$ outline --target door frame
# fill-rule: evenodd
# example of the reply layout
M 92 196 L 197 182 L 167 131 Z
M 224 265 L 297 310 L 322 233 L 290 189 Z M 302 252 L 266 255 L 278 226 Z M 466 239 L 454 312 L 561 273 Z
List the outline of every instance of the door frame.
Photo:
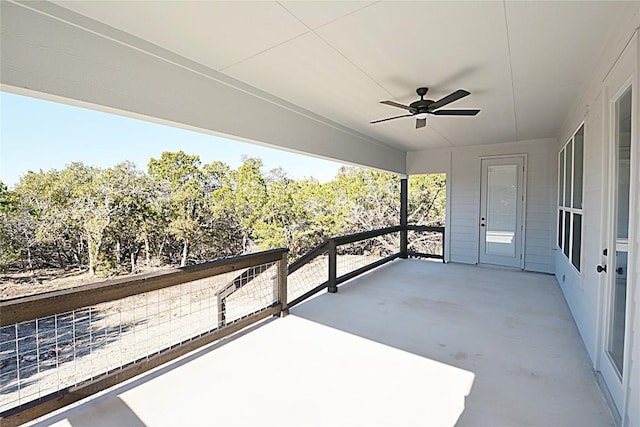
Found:
M 632 348 L 640 343 L 634 343 L 632 334 L 635 317 L 640 315 L 634 307 L 638 285 L 636 281 L 638 265 L 635 261 L 639 258 L 636 237 L 640 229 L 640 221 L 636 214 L 640 200 L 638 196 L 638 168 L 640 164 L 640 146 L 638 135 L 640 122 L 638 118 L 640 89 L 638 78 L 640 55 L 636 32 L 603 81 L 603 155 L 602 194 L 601 249 L 607 248 L 609 256 L 600 255 L 600 265 L 606 264 L 610 267 L 606 273 L 600 275 L 599 285 L 597 350 L 595 360 L 595 367 L 600 373 L 612 401 L 612 410 L 616 411 L 623 424 L 629 403 L 629 395 L 628 390 L 632 369 L 630 365 Z M 618 214 L 614 212 L 617 178 L 612 175 L 617 172 L 615 146 L 615 125 L 612 121 L 615 116 L 615 102 L 609 102 L 618 99 L 631 87 L 632 89 L 632 108 L 630 174 L 629 227 L 626 304 L 625 309 L 625 346 L 623 352 L 623 372 L 620 376 L 613 366 L 607 351 L 611 318 L 612 284 L 615 279 L 613 272 L 616 240 L 613 216 Z M 612 383 L 615 378 L 620 382 Z
M 487 160 L 518 158 L 522 158 L 523 162 L 522 183 L 522 194 L 523 198 L 522 205 L 521 222 L 522 226 L 520 248 L 522 256 L 518 267 L 510 267 L 513 268 L 525 269 L 525 249 L 526 233 L 527 229 L 526 224 L 528 176 L 528 153 L 514 153 L 512 154 L 506 154 L 479 156 L 480 163 L 479 172 L 478 190 L 479 197 L 477 207 L 477 236 L 478 240 L 477 251 L 477 264 L 484 264 L 480 261 L 481 247 L 481 239 L 480 235 L 481 231 L 480 223 L 480 219 L 482 212 L 482 202 L 484 195 L 482 188 L 482 180 L 483 170 L 482 161 Z M 497 264 L 496 267 L 502 267 Z M 485 264 L 488 265 L 495 265 L 493 264 Z

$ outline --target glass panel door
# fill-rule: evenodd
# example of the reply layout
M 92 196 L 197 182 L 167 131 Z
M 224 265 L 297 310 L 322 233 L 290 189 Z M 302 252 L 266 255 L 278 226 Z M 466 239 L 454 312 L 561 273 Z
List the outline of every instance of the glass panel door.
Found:
M 481 193 L 481 201 L 479 262 L 489 264 L 514 267 L 523 267 L 522 250 L 524 194 L 524 157 L 507 157 L 482 160 Z
M 634 110 L 638 102 L 638 89 L 633 84 L 638 68 L 638 37 L 634 36 L 605 79 L 603 88 L 605 121 L 607 128 L 607 137 L 605 141 L 608 170 L 603 196 L 603 252 L 596 270 L 602 275 L 602 291 L 599 296 L 602 312 L 597 367 L 600 372 L 619 415 L 624 418 L 625 401 L 628 397 L 630 370 L 628 366 L 629 356 L 630 313 L 628 309 L 637 286 L 634 282 L 634 270 L 639 267 L 632 261 L 637 257 L 634 246 L 629 244 L 632 229 L 640 225 L 630 209 L 639 202 L 638 180 L 633 178 L 632 171 L 637 170 L 636 160 L 638 147 L 637 128 L 638 112 Z
M 607 344 L 607 352 L 619 375 L 622 376 L 624 369 L 625 328 L 627 284 L 627 266 L 629 219 L 630 177 L 631 151 L 631 110 L 632 92 L 630 87 L 618 100 L 615 105 L 615 142 L 615 161 L 616 179 L 614 189 L 615 194 L 614 221 L 615 250 L 611 252 L 615 259 L 615 269 L 611 279 L 612 285 L 610 300 L 609 321 L 609 330 Z

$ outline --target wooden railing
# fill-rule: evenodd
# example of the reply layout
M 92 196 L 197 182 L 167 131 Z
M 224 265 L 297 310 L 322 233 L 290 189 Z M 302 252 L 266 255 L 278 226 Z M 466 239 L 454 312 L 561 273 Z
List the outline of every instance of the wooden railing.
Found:
M 439 226 L 408 225 L 406 227 L 407 231 L 411 231 L 423 233 L 427 232 L 430 233 L 436 233 L 440 235 L 440 241 L 441 253 L 438 254 L 407 250 L 407 255 L 411 257 L 430 258 L 439 259 L 445 262 L 445 247 L 446 243 L 445 236 L 445 227 Z
M 175 341 L 164 343 L 153 351 L 105 368 L 69 385 L 59 383 L 55 391 L 27 401 L 18 400 L 18 404 L 0 412 L 0 426 L 14 426 L 24 423 L 117 384 L 238 331 L 270 316 L 287 314 L 290 307 L 300 303 L 325 288 L 331 293 L 336 292 L 340 284 L 399 257 L 424 257 L 444 259 L 445 228 L 408 225 L 391 227 L 331 238 L 316 247 L 287 267 L 287 249 L 279 249 L 129 278 L 123 278 L 67 289 L 7 300 L 0 302 L 0 326 L 3 332 L 15 328 L 15 364 L 19 391 L 21 358 L 38 364 L 37 375 L 40 375 L 40 360 L 42 356 L 54 357 L 56 361 L 55 369 L 67 362 L 60 347 L 58 329 L 65 333 L 65 320 L 73 330 L 71 341 L 75 365 L 76 345 L 84 344 L 77 334 L 77 326 L 89 318 L 89 324 L 83 326 L 90 346 L 94 341 L 95 327 L 91 325 L 92 315 L 95 322 L 103 322 L 115 308 L 104 304 L 120 302 L 125 301 L 145 295 L 145 299 L 130 301 L 133 311 L 155 294 L 160 301 L 159 292 L 183 294 L 182 287 L 221 277 L 220 284 L 205 283 L 192 292 L 195 298 L 202 298 L 201 293 L 209 292 L 207 301 L 213 301 L 196 320 L 201 327 L 190 335 L 180 335 Z M 37 347 L 30 359 L 18 349 L 22 325 L 30 325 L 35 323 L 35 342 L 43 329 L 55 328 L 55 345 L 44 353 Z M 408 232 L 441 234 L 441 254 L 422 253 L 406 249 L 412 242 L 407 237 Z M 233 310 L 229 315 L 229 302 L 243 301 L 243 288 L 258 285 L 264 294 L 258 306 L 254 301 L 242 310 Z M 122 340 L 127 328 L 136 328 L 141 320 L 134 316 L 133 326 L 116 325 L 115 340 Z M 291 283 L 303 279 L 304 287 L 288 302 Z M 369 245 L 365 242 L 381 238 L 394 244 L 394 249 L 379 250 L 380 241 Z M 159 309 L 151 315 L 155 317 L 152 323 L 159 323 L 163 314 Z M 9 389 L 11 385 L 0 382 L 0 396 Z M 96 343 L 95 358 L 100 358 L 100 343 Z M 112 327 L 104 330 L 105 338 L 114 331 Z M 168 311 L 169 323 L 175 315 L 170 307 Z M 42 338 L 38 346 L 49 345 Z M 38 319 L 43 326 L 38 332 Z M 196 301 L 200 310 L 203 303 Z M 43 371 L 54 367 L 44 366 Z M 368 246 L 377 248 L 372 252 Z
M 296 305 L 324 289 L 331 293 L 337 292 L 338 285 L 397 258 L 417 257 L 441 259 L 444 263 L 445 239 L 445 227 L 439 227 L 412 225 L 404 226 L 400 225 L 331 238 L 312 249 L 289 266 L 288 274 L 291 275 L 319 257 L 328 256 L 328 270 L 327 279 L 318 281 L 301 295 L 289 302 L 289 308 Z M 397 251 L 386 254 L 367 264 L 338 275 L 338 253 L 341 246 L 376 238 L 392 234 L 399 234 Z M 407 236 L 408 231 L 423 233 L 436 233 L 440 235 L 441 252 L 439 254 L 410 251 L 406 247 L 411 243 Z
M 271 290 L 266 282 L 262 284 L 265 295 L 272 292 L 273 298 L 270 303 L 256 310 L 253 306 L 249 315 L 240 317 L 219 327 L 217 318 L 212 319 L 211 324 L 203 331 L 169 344 L 151 355 L 147 354 L 112 367 L 107 366 L 103 372 L 91 373 L 86 380 L 77 381 L 54 392 L 19 404 L 0 413 L 0 423 L 3 427 L 19 425 L 124 381 L 192 351 L 202 346 L 225 337 L 267 317 L 286 312 L 287 249 L 277 249 L 264 252 L 210 262 L 192 266 L 130 278 L 116 279 L 69 289 L 12 299 L 0 302 L 0 325 L 3 331 L 9 331 L 15 328 L 16 361 L 16 388 L 20 393 L 20 362 L 38 364 L 38 370 L 31 375 L 40 375 L 40 363 L 51 357 L 56 357 L 56 370 L 60 351 L 58 316 L 73 314 L 73 322 L 69 323 L 69 331 L 73 327 L 72 341 L 66 345 L 73 345 L 74 359 L 77 345 L 77 327 L 80 317 L 85 316 L 91 322 L 91 308 L 131 297 L 145 295 L 183 285 L 211 279 L 223 274 L 245 269 L 253 269 L 263 272 L 270 268 L 277 268 L 276 282 Z M 33 323 L 35 327 L 33 355 L 19 352 L 20 329 Z M 43 350 L 43 326 L 38 330 L 38 320 L 56 330 L 48 334 L 52 341 L 47 347 L 53 356 Z M 101 308 L 94 308 L 93 315 L 96 322 L 103 321 L 105 314 L 97 315 Z M 96 337 L 90 334 L 96 330 L 89 326 L 86 330 L 89 334 L 88 345 L 93 344 Z M 239 289 L 256 280 L 241 280 L 235 288 Z M 168 312 L 170 322 L 175 315 L 170 308 Z M 221 298 L 227 298 L 234 292 L 227 292 Z M 103 331 L 106 337 L 114 327 Z M 7 389 L 16 389 L 7 381 Z M 81 314 L 75 315 L 76 311 L 85 309 Z M 211 314 L 216 310 L 212 303 Z M 3 392 L 3 400 L 9 394 Z M 120 324 L 120 334 L 123 328 Z

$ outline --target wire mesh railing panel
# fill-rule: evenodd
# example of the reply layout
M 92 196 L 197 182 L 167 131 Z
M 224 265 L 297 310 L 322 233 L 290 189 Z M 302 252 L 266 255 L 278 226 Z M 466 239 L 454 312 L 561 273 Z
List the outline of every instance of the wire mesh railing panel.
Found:
M 376 237 L 338 246 L 337 248 L 336 267 L 336 274 L 338 278 L 346 274 L 377 261 L 390 255 L 398 253 L 400 249 L 400 232 L 395 232 Z
M 233 292 L 224 298 L 225 321 L 228 324 L 242 319 L 271 307 L 279 301 L 278 296 L 278 281 L 279 267 L 278 263 L 274 262 L 250 268 L 246 270 L 244 274 L 235 279 L 231 284 L 234 287 Z
M 437 256 L 443 256 L 443 233 L 436 231 L 415 231 L 409 230 L 407 237 L 407 250 L 410 252 L 415 252 L 423 254 L 427 254 Z
M 218 307 L 216 293 L 243 271 L 240 270 L 190 282 L 49 316 L 5 326 L 0 329 L 0 413 L 67 388 L 79 385 L 130 365 L 143 362 L 150 357 L 176 345 L 196 338 L 218 327 Z
M 328 282 L 328 255 L 325 253 L 314 258 L 297 270 L 287 276 L 287 297 L 289 303 L 322 284 Z

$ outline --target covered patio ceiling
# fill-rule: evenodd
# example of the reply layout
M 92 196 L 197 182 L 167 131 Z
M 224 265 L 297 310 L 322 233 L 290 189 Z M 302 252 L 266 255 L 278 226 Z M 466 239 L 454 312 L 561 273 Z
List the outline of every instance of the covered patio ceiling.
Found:
M 2 89 L 18 92 L 31 91 L 110 111 L 167 122 L 204 131 L 404 173 L 407 152 L 443 147 L 455 147 L 555 137 L 613 35 L 616 26 L 637 9 L 637 2 L 593 1 L 377 2 L 363 1 L 298 2 L 294 1 L 228 2 L 122 2 L 90 1 L 21 2 L 2 1 Z M 372 125 L 370 121 L 403 114 L 402 110 L 378 103 L 385 99 L 407 104 L 417 99 L 416 87 L 429 86 L 428 98 L 437 99 L 461 87 L 472 93 L 450 108 L 480 108 L 478 117 L 430 117 L 426 128 L 416 129 L 413 117 Z

